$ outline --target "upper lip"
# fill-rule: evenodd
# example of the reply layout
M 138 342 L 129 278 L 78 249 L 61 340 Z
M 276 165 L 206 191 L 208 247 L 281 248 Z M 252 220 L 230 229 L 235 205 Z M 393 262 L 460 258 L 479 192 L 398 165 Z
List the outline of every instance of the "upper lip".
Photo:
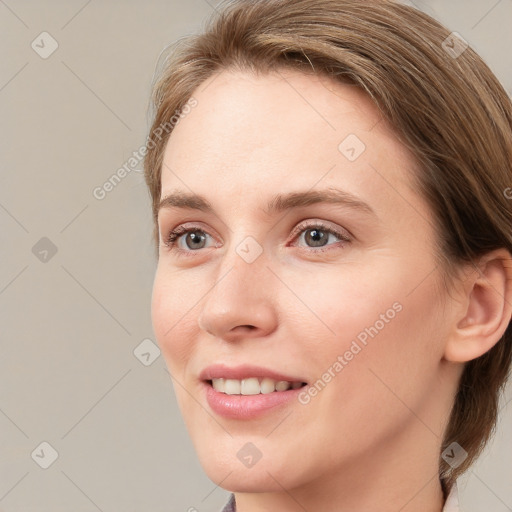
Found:
M 233 367 L 229 367 L 223 364 L 214 364 L 203 369 L 200 373 L 199 378 L 204 381 L 220 378 L 240 380 L 253 377 L 267 377 L 277 381 L 300 382 L 307 382 L 301 377 L 286 375 L 270 369 L 253 365 L 246 364 Z

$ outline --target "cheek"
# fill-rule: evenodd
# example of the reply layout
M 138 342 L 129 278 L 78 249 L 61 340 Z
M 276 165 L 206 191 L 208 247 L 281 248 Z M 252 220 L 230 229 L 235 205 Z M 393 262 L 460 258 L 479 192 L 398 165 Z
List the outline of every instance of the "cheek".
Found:
M 300 337 L 305 356 L 317 373 L 317 378 L 338 362 L 332 372 L 343 377 L 335 380 L 360 395 L 375 395 L 380 389 L 382 396 L 391 394 L 385 384 L 398 393 L 402 393 L 416 400 L 430 380 L 442 355 L 441 315 L 435 305 L 440 299 L 433 279 L 427 280 L 410 293 L 412 279 L 388 265 L 385 274 L 373 273 L 340 272 L 335 275 L 316 273 L 314 280 L 288 280 L 294 288 L 298 297 L 304 297 L 305 306 L 298 301 L 288 303 L 289 310 L 287 318 L 297 318 L 296 330 Z M 380 383 L 378 377 L 382 378 L 386 384 Z
M 337 334 L 329 344 L 325 338 L 314 342 L 315 346 L 307 356 L 316 370 L 316 379 L 312 386 L 316 389 L 303 410 L 305 425 L 308 415 L 326 420 L 315 430 L 319 439 L 329 439 L 333 446 L 340 446 L 340 450 L 360 449 L 370 446 L 378 446 L 382 439 L 400 432 L 409 421 L 415 421 L 411 411 L 424 411 L 435 383 L 436 367 L 440 358 L 433 347 L 432 334 L 435 330 L 437 315 L 430 309 L 425 310 L 425 305 L 434 300 L 429 290 L 418 290 L 407 298 L 407 292 L 387 288 L 379 291 L 378 304 L 373 303 L 372 296 L 350 300 L 340 297 L 340 303 L 346 307 L 346 311 L 324 310 L 331 312 L 330 323 L 327 312 L 323 318 L 335 329 Z M 303 404 L 309 399 L 305 395 Z M 428 421 L 428 414 L 423 420 Z
M 158 268 L 154 281 L 152 299 L 151 314 L 154 333 L 170 372 L 177 377 L 182 374 L 185 366 L 190 357 L 194 347 L 190 333 L 197 323 L 193 321 L 197 313 L 197 309 L 192 306 L 198 301 L 189 295 L 197 295 L 197 293 L 188 292 L 189 288 L 184 279 L 178 276 L 170 276 Z
M 344 376 L 347 380 L 347 388 L 357 390 L 357 396 L 366 403 L 368 426 L 373 425 L 373 419 L 389 426 L 410 417 L 410 410 L 420 411 L 436 385 L 435 381 L 439 363 L 442 357 L 443 338 L 440 312 L 436 303 L 438 299 L 436 288 L 432 283 L 426 282 L 409 295 L 408 288 L 381 290 L 381 307 L 372 311 L 366 310 L 366 325 L 353 327 L 359 330 L 344 340 L 344 345 L 351 344 L 347 355 L 353 359 L 347 365 Z M 362 349 L 352 357 L 354 343 Z M 360 409 L 362 401 L 353 408 Z
M 336 269 L 328 268 L 309 273 L 283 272 L 283 279 L 288 287 L 279 298 L 278 302 L 280 309 L 285 303 L 287 308 L 283 316 L 285 324 L 289 318 L 296 318 L 301 325 L 301 342 L 313 343 L 319 353 L 334 353 L 345 348 L 346 344 L 377 322 L 381 323 L 380 315 L 389 311 L 388 317 L 393 318 L 397 315 L 393 305 L 399 297 L 398 286 L 383 282 L 376 273 L 364 271 L 355 265 L 349 265 Z

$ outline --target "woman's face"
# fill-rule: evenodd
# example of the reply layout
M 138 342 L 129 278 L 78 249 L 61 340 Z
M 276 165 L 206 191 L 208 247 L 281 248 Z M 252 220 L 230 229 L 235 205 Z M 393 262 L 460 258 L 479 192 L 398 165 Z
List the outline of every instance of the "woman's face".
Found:
M 205 82 L 193 95 L 198 104 L 176 125 L 166 148 L 162 173 L 162 204 L 158 217 L 161 246 L 153 293 L 152 314 L 155 333 L 172 377 L 179 406 L 202 464 L 209 477 L 227 489 L 240 491 L 292 489 L 319 478 L 378 468 L 383 461 L 417 465 L 417 455 L 426 459 L 436 473 L 444 410 L 450 407 L 443 350 L 449 328 L 442 304 L 446 296 L 434 254 L 434 231 L 431 212 L 412 186 L 413 160 L 367 97 L 357 88 L 289 70 L 278 73 L 257 76 L 242 71 L 224 71 Z M 291 389 L 268 393 L 279 380 L 290 382 Z M 219 381 L 217 392 L 209 381 L 224 377 L 230 382 Z M 170 232 L 179 228 L 174 241 L 167 244 Z

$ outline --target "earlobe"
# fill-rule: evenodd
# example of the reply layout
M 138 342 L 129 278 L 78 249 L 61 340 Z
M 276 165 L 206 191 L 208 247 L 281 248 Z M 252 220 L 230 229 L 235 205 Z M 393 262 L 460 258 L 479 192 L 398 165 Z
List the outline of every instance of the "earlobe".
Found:
M 480 261 L 463 286 L 464 296 L 461 303 L 465 306 L 457 312 L 458 316 L 454 320 L 454 325 L 445 347 L 444 359 L 453 362 L 466 362 L 477 358 L 490 350 L 502 337 L 511 321 L 512 311 L 512 256 L 506 249 L 500 249 L 489 253 L 482 257 Z

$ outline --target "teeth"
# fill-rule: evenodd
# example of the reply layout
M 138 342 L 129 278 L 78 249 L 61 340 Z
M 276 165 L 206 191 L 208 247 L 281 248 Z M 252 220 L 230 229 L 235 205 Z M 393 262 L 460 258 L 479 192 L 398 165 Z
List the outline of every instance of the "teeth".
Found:
M 241 382 L 238 380 L 231 379 L 227 379 L 225 380 L 224 389 L 224 393 L 231 395 L 233 395 L 240 394 L 241 390 Z
M 215 390 L 221 392 L 225 392 L 225 379 L 222 378 L 212 379 L 212 385 Z
M 244 395 L 255 395 L 260 393 L 260 387 L 259 380 L 256 378 L 249 378 L 241 381 L 241 394 Z
M 221 392 L 231 395 L 247 395 L 268 394 L 277 391 L 285 391 L 291 389 L 297 389 L 301 387 L 303 383 L 299 382 L 277 381 L 267 377 L 260 379 L 254 377 L 241 380 L 218 378 L 212 379 L 212 385 L 215 390 Z
M 261 393 L 263 394 L 267 394 L 275 391 L 275 382 L 273 379 L 267 378 L 263 378 L 260 385 Z

